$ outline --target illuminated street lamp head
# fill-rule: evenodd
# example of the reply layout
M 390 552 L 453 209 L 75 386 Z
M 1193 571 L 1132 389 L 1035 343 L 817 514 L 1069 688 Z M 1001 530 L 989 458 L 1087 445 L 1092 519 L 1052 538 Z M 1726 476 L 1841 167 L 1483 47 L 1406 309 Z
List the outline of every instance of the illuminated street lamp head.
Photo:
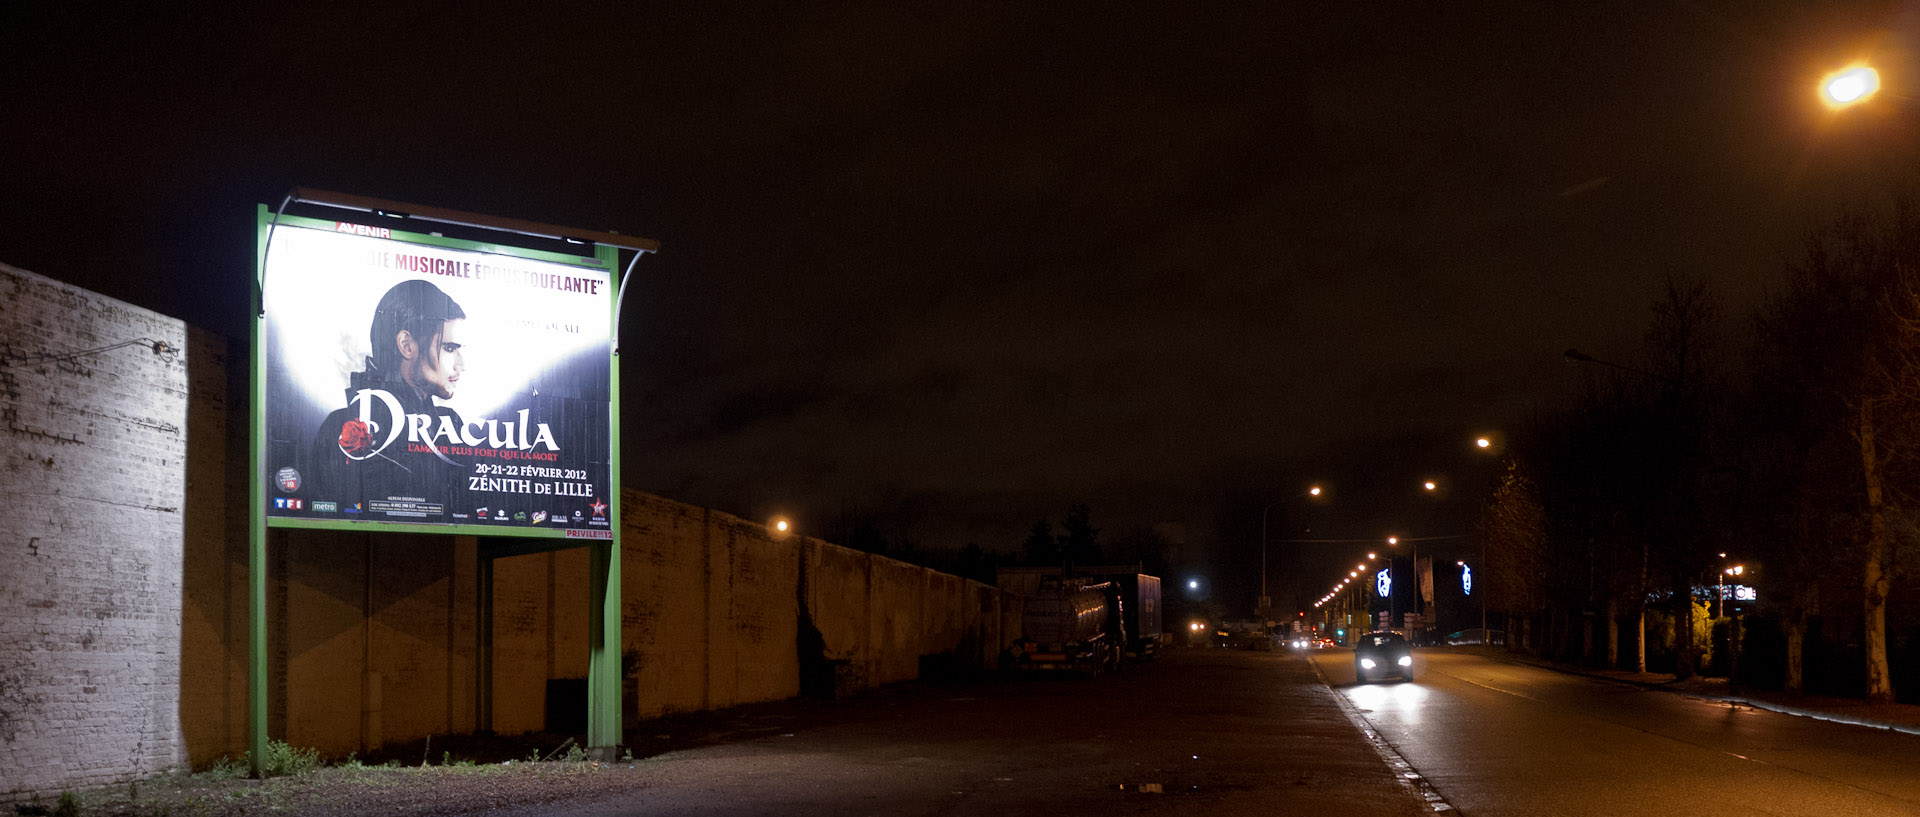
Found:
M 792 523 L 787 518 L 781 517 L 776 517 L 768 522 L 769 532 L 775 540 L 780 540 L 786 538 L 792 531 Z
M 1307 493 L 1312 496 L 1320 496 L 1322 492 L 1321 486 L 1311 486 Z
M 1820 91 L 1823 101 L 1831 108 L 1842 108 L 1864 101 L 1872 96 L 1880 87 L 1878 72 L 1869 66 L 1854 65 L 1827 75 L 1821 82 Z
M 1424 490 L 1433 491 L 1437 489 L 1437 483 L 1433 481 L 1429 480 L 1423 483 Z
M 1370 560 L 1374 560 L 1378 558 L 1377 553 L 1373 552 L 1369 552 L 1366 557 Z
M 1387 538 L 1387 543 L 1390 545 L 1397 545 L 1399 540 L 1397 536 L 1391 536 Z
M 1478 437 L 1475 441 L 1476 447 L 1483 449 L 1489 448 L 1492 444 L 1490 439 L 1486 437 Z

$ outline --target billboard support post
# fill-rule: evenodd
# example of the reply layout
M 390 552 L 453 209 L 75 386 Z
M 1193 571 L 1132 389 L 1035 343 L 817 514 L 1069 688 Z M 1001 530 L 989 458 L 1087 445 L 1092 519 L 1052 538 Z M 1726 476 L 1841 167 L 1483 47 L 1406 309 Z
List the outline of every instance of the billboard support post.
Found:
M 621 591 L 622 495 L 620 485 L 620 421 L 617 396 L 619 392 L 618 345 L 618 312 L 625 276 L 615 282 L 614 309 L 610 339 L 610 391 L 614 405 L 609 419 L 611 500 L 607 503 L 612 539 L 595 542 L 590 547 L 588 722 L 588 753 L 594 760 L 613 762 L 623 733 L 621 697 L 624 689 Z M 617 268 L 617 249 L 604 246 L 597 248 L 610 269 Z
M 588 752 L 591 759 L 603 762 L 613 762 L 622 736 L 621 699 L 623 680 L 621 669 L 620 560 L 618 539 L 608 542 L 596 542 L 590 546 L 591 582 L 589 621 L 588 718 Z
M 259 204 L 257 211 L 259 230 L 257 265 L 252 281 L 251 362 L 249 411 L 250 415 L 249 454 L 250 458 L 249 505 L 248 697 L 248 756 L 251 777 L 261 778 L 267 750 L 267 725 L 266 516 L 265 511 L 267 474 L 265 444 L 261 431 L 265 422 L 265 351 L 261 322 L 263 291 L 262 280 L 270 231 L 267 206 Z
M 259 778 L 268 752 L 267 533 L 273 528 L 509 537 L 542 550 L 579 546 L 589 548 L 588 750 L 596 759 L 612 760 L 621 740 L 622 654 L 618 327 L 621 249 L 642 255 L 659 249 L 649 240 L 335 193 L 296 188 L 277 211 L 260 204 L 251 336 L 247 737 L 250 770 Z M 343 221 L 285 214 L 289 202 L 357 212 Z M 489 239 L 454 238 L 418 223 L 454 225 Z M 541 241 L 493 243 L 501 232 Z

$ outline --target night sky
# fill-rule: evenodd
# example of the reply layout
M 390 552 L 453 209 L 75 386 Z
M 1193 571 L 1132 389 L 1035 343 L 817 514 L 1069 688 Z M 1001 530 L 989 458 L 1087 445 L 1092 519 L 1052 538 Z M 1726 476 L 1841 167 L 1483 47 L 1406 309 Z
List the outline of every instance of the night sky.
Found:
M 838 540 L 856 518 L 924 546 L 1015 550 L 1032 523 L 1084 502 L 1108 536 L 1152 527 L 1180 542 L 1179 562 L 1239 600 L 1257 567 L 1261 510 L 1273 501 L 1274 539 L 1465 534 L 1467 490 L 1417 497 L 1420 477 L 1466 487 L 1487 474 L 1469 441 L 1565 401 L 1596 373 L 1561 357 L 1567 347 L 1631 364 L 1664 280 L 1704 281 L 1721 297 L 1730 349 L 1807 232 L 1847 205 L 1877 205 L 1916 183 L 1919 3 L 1738 1 L 1709 3 L 1478 3 L 1028 4 L 1041 8 L 905 3 L 611 4 L 599 9 L 416 5 L 99 13 L 15 3 L 0 13 L 3 261 L 244 338 L 256 203 L 276 203 L 295 185 L 655 238 L 663 251 L 640 262 L 622 326 L 626 481 L 631 487 L 757 519 L 790 513 L 805 533 Z M 1310 602 L 1354 545 L 1282 542 L 1271 549 L 1275 579 Z M 1842 62 L 1872 57 L 1888 88 L 1869 106 L 1834 114 L 1817 103 L 1813 83 Z M 1317 481 L 1333 495 L 1310 511 L 1291 498 Z

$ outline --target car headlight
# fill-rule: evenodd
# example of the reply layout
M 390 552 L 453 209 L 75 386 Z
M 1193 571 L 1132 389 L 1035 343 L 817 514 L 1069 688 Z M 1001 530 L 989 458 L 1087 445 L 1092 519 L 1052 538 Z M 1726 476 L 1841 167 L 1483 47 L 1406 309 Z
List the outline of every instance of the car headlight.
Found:
M 1376 662 L 1370 658 L 1363 658 L 1359 660 L 1361 665 L 1364 669 L 1372 669 L 1376 667 Z
M 1398 659 L 1398 665 L 1404 667 L 1410 667 L 1413 662 L 1411 656 L 1403 656 Z

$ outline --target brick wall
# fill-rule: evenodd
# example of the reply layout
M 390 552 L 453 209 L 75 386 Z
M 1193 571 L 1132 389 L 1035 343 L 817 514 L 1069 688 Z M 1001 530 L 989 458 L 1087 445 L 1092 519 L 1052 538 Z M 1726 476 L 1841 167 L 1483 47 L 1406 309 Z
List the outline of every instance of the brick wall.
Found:
M 181 616 L 189 368 L 194 365 L 183 322 L 0 264 L 0 480 L 6 520 L 0 539 L 0 803 L 135 779 L 171 768 L 186 757 L 180 720 Z

